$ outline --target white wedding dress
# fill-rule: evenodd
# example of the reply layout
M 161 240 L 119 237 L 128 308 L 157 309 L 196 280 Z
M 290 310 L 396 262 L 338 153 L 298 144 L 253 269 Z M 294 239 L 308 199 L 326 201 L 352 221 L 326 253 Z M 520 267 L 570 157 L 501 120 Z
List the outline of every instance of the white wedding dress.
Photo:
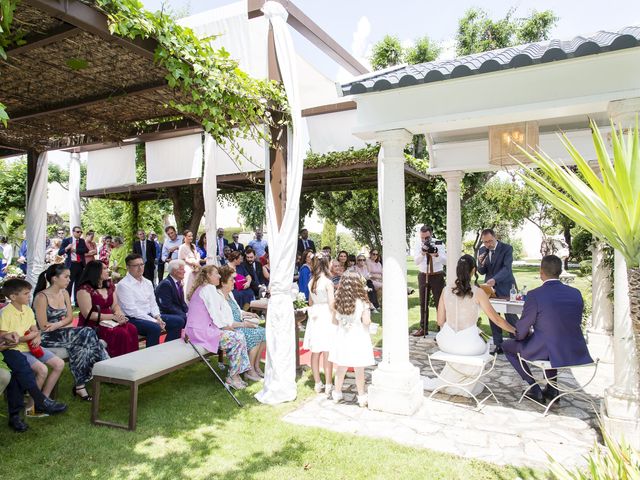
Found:
M 480 331 L 477 325 L 480 307 L 476 300 L 477 287 L 472 287 L 473 297 L 466 296 L 462 298 L 454 294 L 449 286 L 443 291 L 446 315 L 446 322 L 436 337 L 437 344 L 440 350 L 446 353 L 463 356 L 471 356 L 488 355 L 488 345 L 479 335 Z M 447 363 L 440 375 L 451 383 L 463 383 L 471 380 L 478 375 L 480 367 L 458 364 L 451 364 Z M 433 378 L 422 376 L 424 389 L 430 391 L 446 383 L 438 378 Z M 457 395 L 469 397 L 468 393 L 456 387 L 447 387 L 439 390 L 450 395 Z M 465 386 L 474 395 L 478 395 L 484 387 L 476 382 Z

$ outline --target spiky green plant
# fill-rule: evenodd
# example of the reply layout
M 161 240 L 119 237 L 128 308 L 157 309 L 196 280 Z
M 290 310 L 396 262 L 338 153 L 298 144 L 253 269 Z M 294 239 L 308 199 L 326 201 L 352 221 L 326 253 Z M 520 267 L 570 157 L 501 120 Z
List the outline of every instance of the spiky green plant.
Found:
M 561 139 L 583 178 L 564 165 L 556 162 L 541 152 L 530 154 L 522 150 L 540 172 L 519 162 L 523 168 L 519 175 L 533 190 L 568 217 L 600 239 L 605 241 L 621 253 L 626 260 L 630 306 L 630 315 L 635 338 L 636 358 L 640 360 L 640 156 L 638 123 L 625 134 L 621 128 L 617 131 L 613 123 L 611 132 L 612 158 L 608 154 L 605 141 L 594 121 L 590 125 L 600 173 L 600 178 L 564 134 Z

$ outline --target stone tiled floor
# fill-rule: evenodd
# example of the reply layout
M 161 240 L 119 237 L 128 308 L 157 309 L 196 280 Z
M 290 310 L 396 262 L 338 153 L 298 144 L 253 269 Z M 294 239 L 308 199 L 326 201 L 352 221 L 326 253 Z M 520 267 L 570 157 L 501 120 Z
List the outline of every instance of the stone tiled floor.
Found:
M 489 400 L 479 412 L 474 409 L 475 403 L 465 397 L 436 394 L 432 400 L 426 399 L 419 411 L 409 417 L 362 409 L 357 406 L 353 374 L 349 374 L 344 391 L 345 402 L 336 405 L 321 394 L 285 417 L 285 421 L 297 424 L 326 428 L 331 430 L 393 440 L 406 445 L 426 448 L 497 463 L 544 468 L 548 465 L 547 453 L 566 466 L 582 464 L 585 456 L 599 439 L 597 431 L 597 417 L 590 403 L 576 398 L 562 398 L 545 418 L 541 406 L 527 400 L 517 404 L 524 385 L 503 356 L 499 356 L 495 368 L 485 383 L 491 386 L 501 405 Z M 433 376 L 428 364 L 427 355 L 437 349 L 433 337 L 415 339 L 410 337 L 410 351 L 413 364 L 419 366 L 423 375 Z M 612 381 L 612 368 L 608 365 L 601 365 L 596 378 L 586 391 L 598 410 L 604 389 Z M 576 369 L 569 381 L 582 383 L 591 373 L 585 369 Z M 367 374 L 367 384 L 370 380 L 370 370 Z

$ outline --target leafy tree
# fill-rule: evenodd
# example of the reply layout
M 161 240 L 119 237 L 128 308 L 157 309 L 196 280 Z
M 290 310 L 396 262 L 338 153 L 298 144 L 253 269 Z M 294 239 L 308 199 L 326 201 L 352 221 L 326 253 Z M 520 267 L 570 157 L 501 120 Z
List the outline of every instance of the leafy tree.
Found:
M 221 196 L 223 200 L 237 207 L 242 218 L 245 227 L 252 230 L 262 227 L 266 220 L 265 205 L 265 196 L 263 191 L 253 191 L 251 192 L 242 192 L 234 194 L 230 194 Z
M 337 236 L 336 232 L 337 228 L 337 223 L 327 218 L 324 219 L 323 225 L 323 229 L 321 235 L 320 245 L 319 248 L 323 248 L 325 246 L 331 247 L 331 250 L 335 257 L 337 242 Z
M 405 53 L 405 59 L 408 64 L 419 64 L 434 61 L 439 55 L 441 51 L 441 47 L 427 36 L 425 36 L 416 40 L 413 46 L 408 48 Z
M 504 18 L 496 20 L 490 19 L 486 11 L 479 8 L 469 8 L 459 21 L 456 39 L 456 50 L 458 55 L 462 56 L 511 46 L 522 43 L 534 42 L 547 39 L 550 30 L 556 23 L 558 19 L 550 10 L 539 12 L 533 11 L 528 17 L 520 18 L 515 18 L 513 9 L 509 10 Z
M 392 66 L 401 64 L 404 60 L 404 50 L 398 37 L 396 36 L 386 35 L 383 39 L 376 43 L 373 47 L 370 60 L 373 70 L 379 70 Z

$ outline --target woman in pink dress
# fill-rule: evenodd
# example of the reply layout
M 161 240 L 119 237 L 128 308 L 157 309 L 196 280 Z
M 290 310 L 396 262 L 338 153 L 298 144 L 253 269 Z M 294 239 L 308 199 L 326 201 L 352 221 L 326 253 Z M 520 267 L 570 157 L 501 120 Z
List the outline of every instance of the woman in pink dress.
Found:
M 138 332 L 135 326 L 130 324 L 118 305 L 115 289 L 110 280 L 108 267 L 96 259 L 85 266 L 78 291 L 78 304 L 80 311 L 78 326 L 90 326 L 96 330 L 99 338 L 107 342 L 107 351 L 111 358 L 138 350 Z
M 382 276 L 383 270 L 381 260 L 379 253 L 377 249 L 372 249 L 369 258 L 366 262 L 366 267 L 369 273 L 370 278 L 373 284 L 376 291 L 382 288 Z
M 94 230 L 89 230 L 85 235 L 85 242 L 88 250 L 85 256 L 85 262 L 87 263 L 91 261 L 96 260 L 98 253 L 98 249 L 96 244 L 94 240 L 95 234 Z

